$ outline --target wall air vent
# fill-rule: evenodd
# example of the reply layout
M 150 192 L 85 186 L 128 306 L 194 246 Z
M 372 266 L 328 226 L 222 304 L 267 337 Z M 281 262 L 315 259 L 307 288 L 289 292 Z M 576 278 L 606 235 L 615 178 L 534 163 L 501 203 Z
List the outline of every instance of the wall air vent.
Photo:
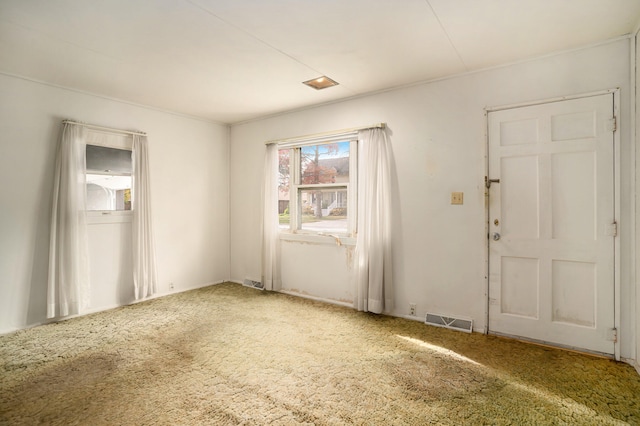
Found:
M 262 283 L 258 281 L 250 280 L 252 279 L 245 278 L 243 282 L 243 286 L 244 286 L 256 289 L 263 290 L 264 288 Z
M 425 321 L 426 324 L 460 331 L 471 333 L 473 329 L 473 321 L 469 319 L 464 319 L 449 317 L 437 314 L 431 313 L 427 313 Z

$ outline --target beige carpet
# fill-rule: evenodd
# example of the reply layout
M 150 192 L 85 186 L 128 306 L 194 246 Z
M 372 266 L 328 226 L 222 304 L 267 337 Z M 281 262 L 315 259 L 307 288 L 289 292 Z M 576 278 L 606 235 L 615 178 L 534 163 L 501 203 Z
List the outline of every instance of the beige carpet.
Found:
M 358 424 L 365 425 L 486 424 L 505 425 L 578 424 L 583 425 L 640 424 L 640 377 L 631 366 L 602 359 L 508 340 L 429 327 L 419 322 L 361 313 L 348 309 L 278 294 L 257 291 L 234 284 L 223 284 L 40 327 L 0 337 L 0 424 L 119 425 L 237 425 L 325 425 Z

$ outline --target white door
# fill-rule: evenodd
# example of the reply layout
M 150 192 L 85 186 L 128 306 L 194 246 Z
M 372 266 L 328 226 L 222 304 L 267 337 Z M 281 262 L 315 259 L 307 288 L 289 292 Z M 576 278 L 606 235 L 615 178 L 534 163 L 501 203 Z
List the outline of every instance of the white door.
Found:
M 614 355 L 614 240 L 616 231 L 614 223 L 614 146 L 613 93 L 491 112 L 488 116 L 489 134 L 489 180 L 500 179 L 489 187 L 489 329 L 491 333 L 510 335 L 552 344 Z

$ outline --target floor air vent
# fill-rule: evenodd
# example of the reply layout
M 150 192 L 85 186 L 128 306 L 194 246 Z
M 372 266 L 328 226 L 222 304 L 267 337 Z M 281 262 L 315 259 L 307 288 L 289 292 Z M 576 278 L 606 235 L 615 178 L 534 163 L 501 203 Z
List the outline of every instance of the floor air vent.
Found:
M 427 313 L 425 323 L 429 325 L 451 329 L 471 333 L 473 329 L 473 325 L 472 320 L 456 318 L 448 317 L 437 314 Z
M 264 288 L 261 282 L 252 280 L 250 279 L 244 279 L 243 284 L 244 286 L 249 287 L 256 289 L 263 290 Z

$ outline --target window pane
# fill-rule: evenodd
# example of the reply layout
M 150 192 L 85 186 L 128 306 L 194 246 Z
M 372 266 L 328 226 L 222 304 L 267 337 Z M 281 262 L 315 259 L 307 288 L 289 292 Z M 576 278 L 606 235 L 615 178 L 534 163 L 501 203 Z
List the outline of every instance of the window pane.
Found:
M 131 210 L 132 154 L 130 150 L 86 144 L 86 165 L 87 171 L 86 178 L 87 210 L 109 211 L 124 210 Z
M 299 190 L 298 195 L 302 220 L 301 229 L 305 230 L 335 232 L 343 233 L 347 231 L 348 224 L 347 219 L 347 190 L 344 186 L 337 188 L 309 189 L 303 189 Z
M 99 171 L 103 172 L 107 171 L 119 174 L 124 173 L 131 174 L 132 170 L 132 164 L 131 151 L 122 149 L 111 148 L 102 146 L 86 145 L 86 168 L 90 171 Z
M 278 196 L 278 208 L 280 228 L 289 228 L 290 218 L 289 210 L 290 192 L 290 150 L 288 149 L 278 150 L 279 163 Z
M 105 210 L 109 211 L 122 210 L 131 210 L 131 176 L 122 176 L 102 174 L 86 174 L 87 186 L 87 210 Z
M 301 151 L 300 166 L 300 184 L 345 183 L 349 181 L 349 153 L 350 143 L 349 141 L 334 143 L 301 147 Z

